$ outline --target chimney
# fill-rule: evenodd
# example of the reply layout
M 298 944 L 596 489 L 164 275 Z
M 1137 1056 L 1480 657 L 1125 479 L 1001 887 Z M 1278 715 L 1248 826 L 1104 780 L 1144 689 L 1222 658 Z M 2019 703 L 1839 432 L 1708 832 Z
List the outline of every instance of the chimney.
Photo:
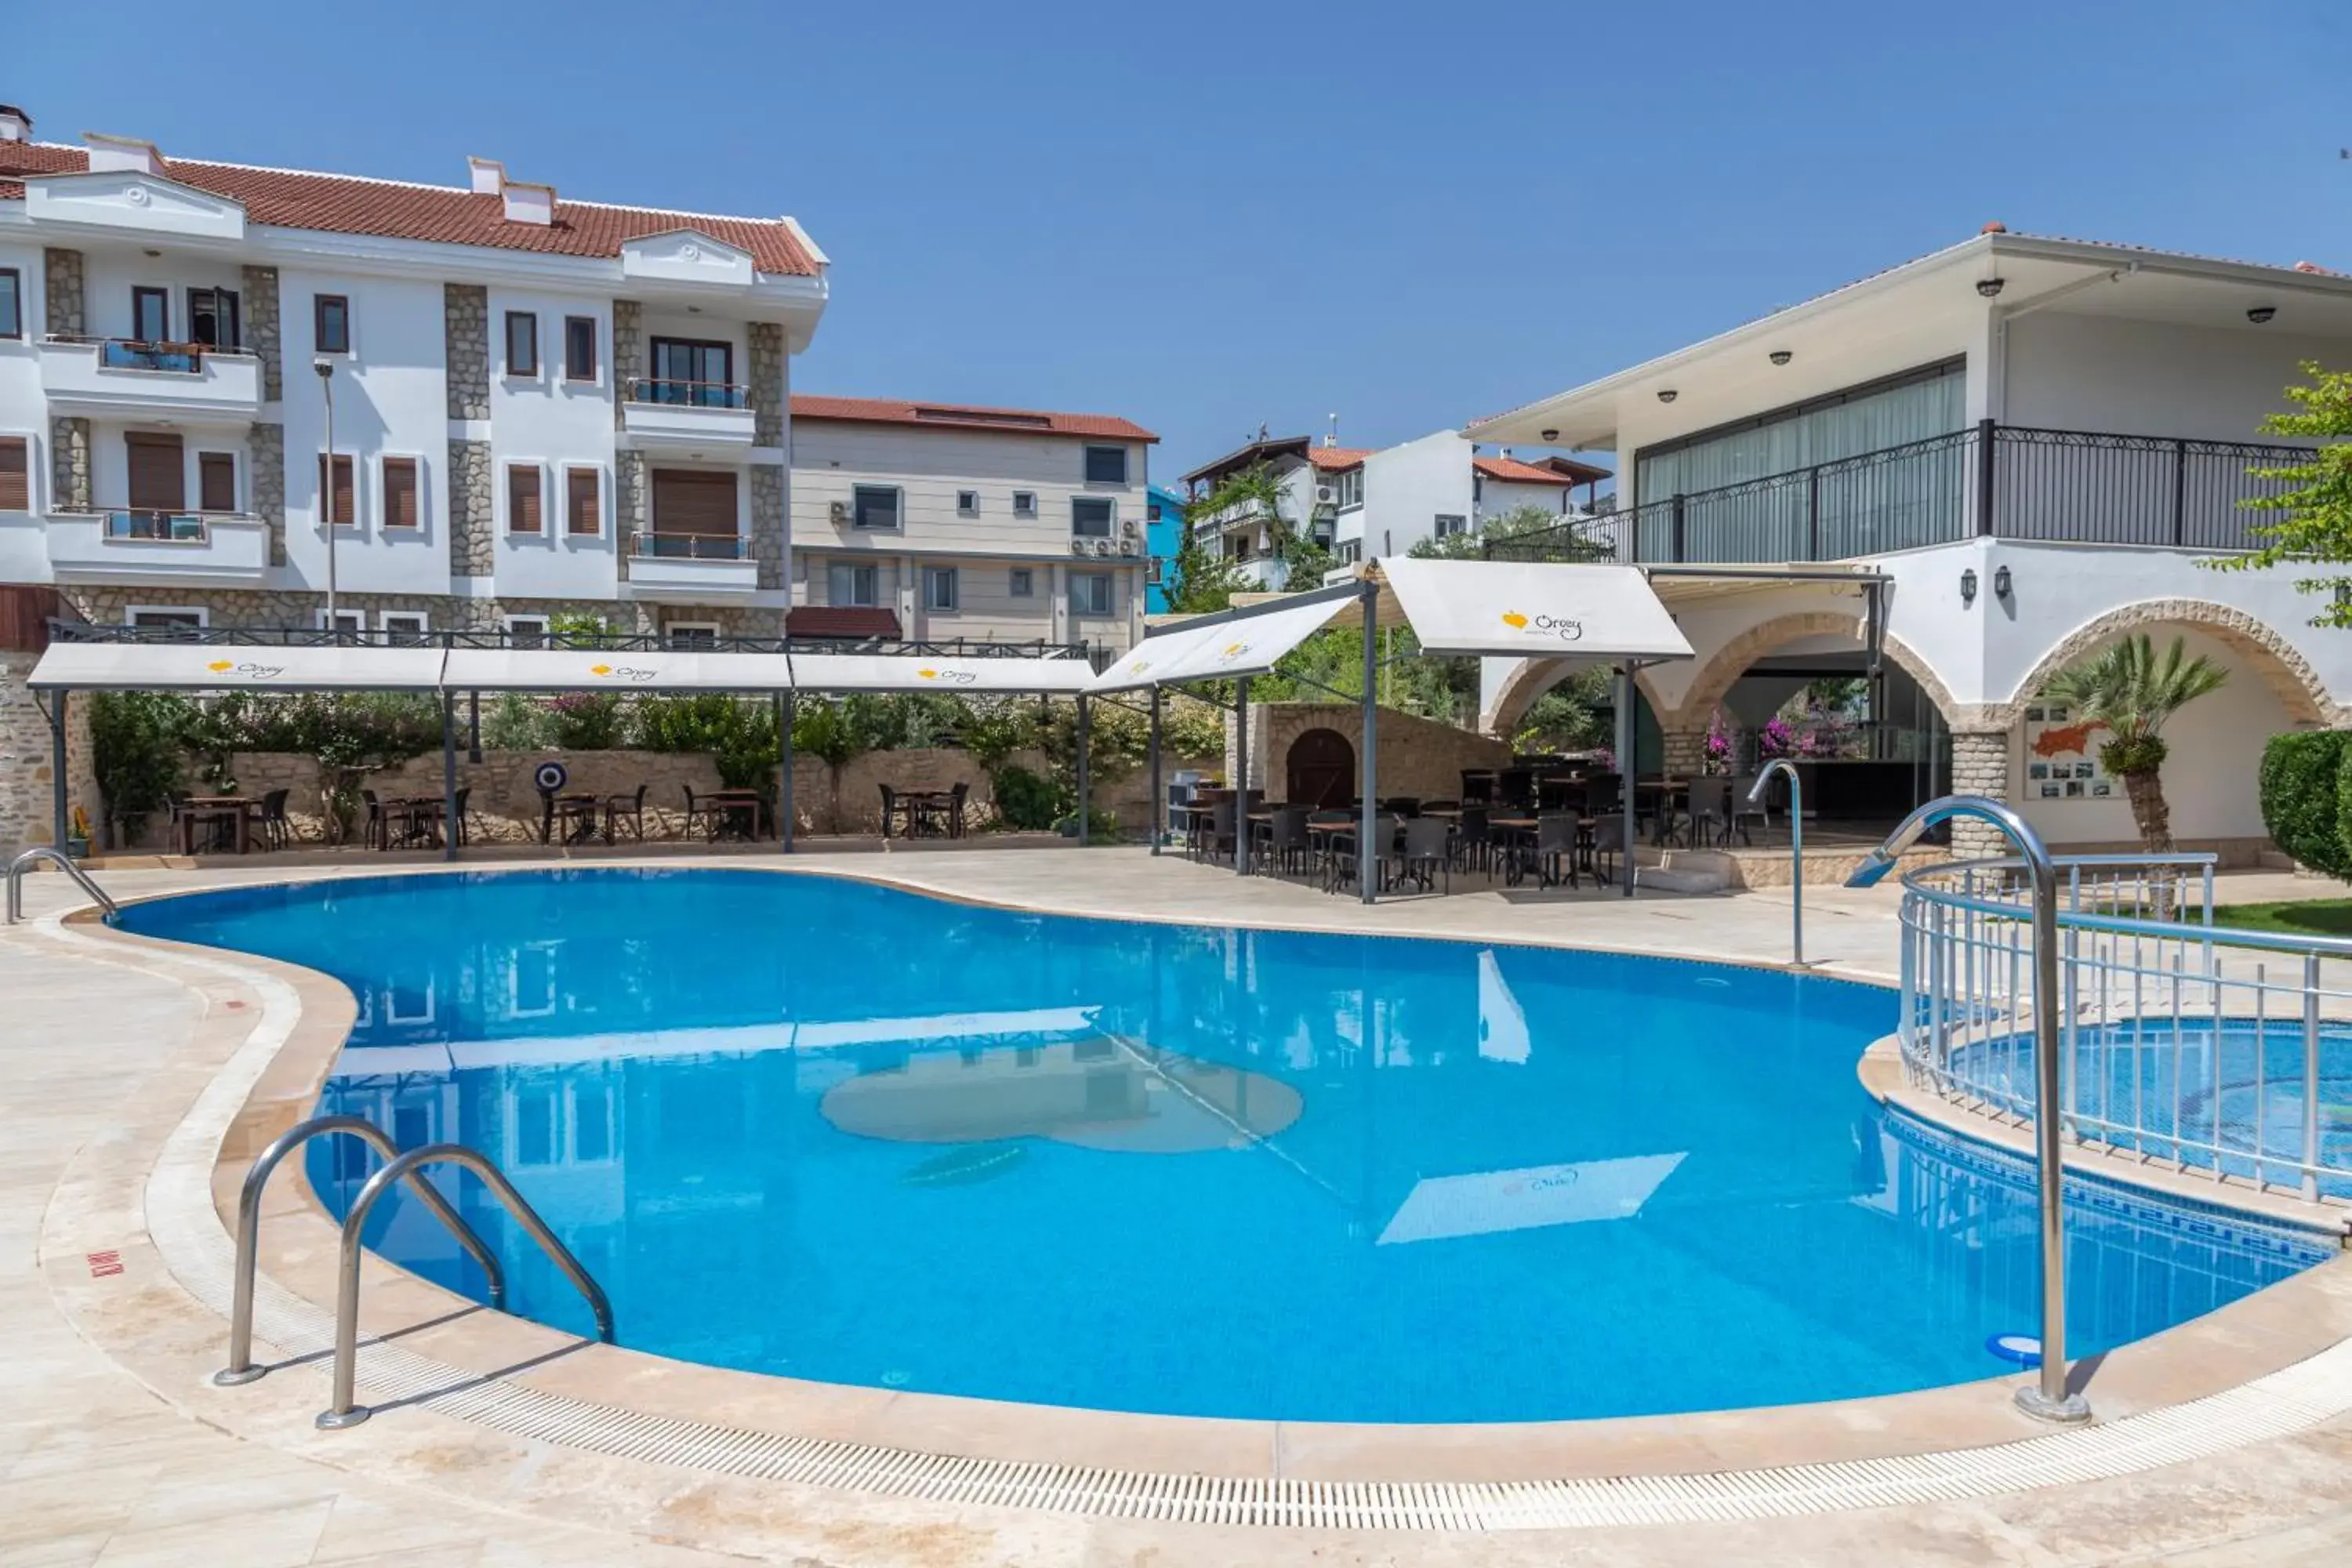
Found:
M 87 151 L 89 169 L 90 173 L 128 171 L 158 176 L 164 174 L 163 156 L 153 143 L 142 140 L 86 132 L 83 138 Z
M 503 214 L 506 221 L 542 226 L 551 226 L 556 193 L 552 185 L 519 182 L 509 182 L 502 186 Z
M 467 161 L 472 193 L 479 195 L 499 195 L 505 185 L 505 171 L 502 163 L 497 161 L 469 155 Z
M 0 142 L 28 142 L 33 139 L 33 121 L 28 112 L 14 105 L 0 104 Z

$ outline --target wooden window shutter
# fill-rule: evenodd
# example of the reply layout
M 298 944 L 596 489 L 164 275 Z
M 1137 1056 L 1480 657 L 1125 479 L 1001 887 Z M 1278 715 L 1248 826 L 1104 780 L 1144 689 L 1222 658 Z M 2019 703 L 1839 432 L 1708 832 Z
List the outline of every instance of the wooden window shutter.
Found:
M 737 489 L 735 474 L 689 470 L 655 470 L 653 474 L 653 531 L 660 535 L 693 535 L 700 537 L 733 538 L 738 532 Z
M 204 511 L 227 513 L 236 510 L 235 458 L 230 454 L 215 452 L 199 453 L 199 507 Z
M 320 458 L 319 487 L 322 508 L 331 488 L 331 521 L 338 526 L 352 526 L 356 521 L 353 468 L 353 458 L 341 454 L 334 455 L 332 482 L 330 486 L 327 455 L 321 454 Z
M 30 510 L 28 438 L 21 437 L 0 437 L 0 510 Z
M 385 528 L 416 529 L 419 525 L 417 463 L 414 458 L 386 458 L 383 462 L 384 523 Z
M 567 470 L 567 530 L 572 535 L 595 535 L 601 531 L 601 489 L 599 470 L 577 468 Z
M 517 533 L 539 533 L 542 531 L 541 469 L 535 465 L 514 465 L 509 468 L 509 531 Z
M 134 510 L 179 511 L 185 508 L 185 481 L 183 444 L 180 436 L 132 431 L 125 435 L 129 507 Z

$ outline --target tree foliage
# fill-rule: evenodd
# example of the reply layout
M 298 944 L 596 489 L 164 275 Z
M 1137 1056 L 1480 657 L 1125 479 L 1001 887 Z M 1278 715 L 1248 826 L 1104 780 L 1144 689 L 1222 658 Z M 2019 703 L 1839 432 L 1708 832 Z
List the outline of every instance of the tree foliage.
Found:
M 2164 654 L 2158 654 L 2145 633 L 2125 637 L 2099 653 L 2060 672 L 2044 689 L 2045 699 L 2074 708 L 2076 721 L 2105 726 L 2110 737 L 2100 746 L 2101 765 L 2122 779 L 2145 847 L 2153 853 L 2168 852 L 2172 848 L 2168 808 L 2161 789 L 2160 771 L 2168 751 L 2160 732 L 2167 721 L 2185 705 L 2222 687 L 2227 672 L 2205 656 L 2189 657 L 2183 638 L 2175 637 Z
M 2263 426 L 2264 434 L 2321 442 L 2307 462 L 2252 470 L 2254 476 L 2287 486 L 2276 494 L 2247 499 L 2240 504 L 2274 519 L 2253 526 L 2259 547 L 2248 553 L 2209 561 L 2204 564 L 2220 570 L 2248 570 L 2281 564 L 2352 565 L 2352 372 L 2328 371 L 2314 361 L 2301 366 L 2308 381 L 2284 389 L 2294 410 L 2268 416 Z M 2298 579 L 2298 589 L 2329 595 L 2313 625 L 2339 627 L 2352 626 L 2352 573 L 2337 572 Z

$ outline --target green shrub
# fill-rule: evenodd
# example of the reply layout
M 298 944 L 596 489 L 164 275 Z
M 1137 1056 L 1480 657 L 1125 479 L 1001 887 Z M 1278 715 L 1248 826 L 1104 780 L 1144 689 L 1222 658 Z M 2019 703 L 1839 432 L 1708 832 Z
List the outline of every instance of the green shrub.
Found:
M 107 690 L 92 697 L 89 714 L 96 775 L 110 814 L 134 835 L 140 819 L 163 808 L 182 780 L 184 738 L 197 710 L 188 699 L 167 693 Z
M 569 751 L 611 750 L 622 745 L 627 719 L 622 698 L 617 693 L 568 693 L 552 699 L 547 705 L 551 729 L 551 740 L 557 748 Z
M 541 752 L 553 747 L 555 728 L 551 715 L 541 703 L 520 692 L 509 692 L 498 695 L 481 719 L 480 740 L 484 747 L 496 751 Z
M 1027 768 L 1013 763 L 999 768 L 991 778 L 996 811 L 1006 826 L 1020 831 L 1053 831 L 1066 812 L 1062 791 L 1050 780 Z
M 2352 731 L 2319 731 L 2273 736 L 2265 748 L 2260 768 L 2259 795 L 2265 826 L 2275 845 L 2301 865 L 2352 881 L 2352 846 L 2344 831 L 2347 797 L 2352 797 Z

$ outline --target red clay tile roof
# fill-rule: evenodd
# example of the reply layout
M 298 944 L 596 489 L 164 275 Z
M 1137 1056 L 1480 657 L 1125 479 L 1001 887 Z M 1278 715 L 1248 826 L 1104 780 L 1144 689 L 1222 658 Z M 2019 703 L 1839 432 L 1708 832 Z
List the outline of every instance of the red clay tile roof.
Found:
M 1473 459 L 1475 470 L 1486 478 L 1503 482 L 1560 485 L 1580 482 L 1559 471 L 1514 458 L 1476 455 Z
M 1118 416 L 910 402 L 896 400 L 796 395 L 790 399 L 792 418 L 935 426 L 1060 437 L 1082 437 L 1157 443 L 1156 434 Z
M 243 204 L 250 224 L 582 257 L 616 258 L 626 240 L 689 227 L 751 252 L 756 270 L 773 275 L 816 276 L 823 269 L 788 224 L 779 219 L 752 219 L 558 200 L 551 223 L 545 226 L 506 220 L 502 197 L 461 189 L 341 175 L 165 159 L 165 177 Z M 24 198 L 21 175 L 85 172 L 89 163 L 85 149 L 47 143 L 0 142 L 0 200 Z
M 872 638 L 897 640 L 900 636 L 899 622 L 893 609 L 876 607 L 798 606 L 788 610 L 785 628 L 787 637 L 863 640 Z
M 1312 446 L 1307 454 L 1311 467 L 1320 471 L 1330 472 L 1344 470 L 1360 465 L 1370 453 L 1370 449 L 1342 448 L 1326 446 Z

